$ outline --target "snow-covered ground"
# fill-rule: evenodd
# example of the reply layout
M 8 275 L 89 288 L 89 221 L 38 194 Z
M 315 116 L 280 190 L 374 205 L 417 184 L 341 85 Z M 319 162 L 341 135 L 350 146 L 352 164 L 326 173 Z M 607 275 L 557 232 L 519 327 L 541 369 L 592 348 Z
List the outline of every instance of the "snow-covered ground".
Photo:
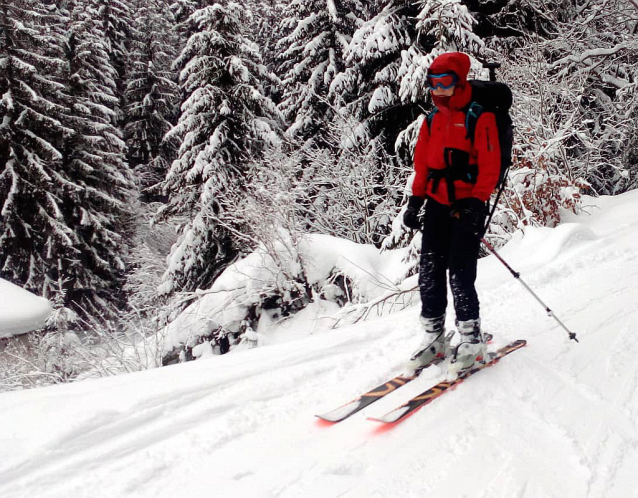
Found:
M 495 334 L 493 348 L 522 337 L 529 345 L 469 380 L 395 427 L 385 430 L 365 417 L 385 412 L 444 376 L 440 366 L 425 372 L 420 378 L 344 422 L 331 426 L 314 419 L 316 413 L 332 409 L 400 372 L 402 363 L 418 343 L 417 306 L 391 315 L 338 329 L 299 335 L 299 340 L 285 341 L 180 365 L 117 377 L 0 395 L 0 496 L 39 498 L 199 497 L 316 498 L 357 497 L 621 498 L 638 497 L 638 190 L 618 197 L 597 199 L 591 216 L 574 217 L 555 229 L 531 229 L 505 246 L 501 253 L 578 336 L 580 344 L 568 340 L 567 335 L 492 256 L 481 260 L 479 283 L 485 329 Z
M 47 299 L 35 295 L 3 279 L 0 279 L 0 339 L 10 337 L 32 331 L 41 328 L 45 325 L 46 320 L 52 311 L 51 305 Z

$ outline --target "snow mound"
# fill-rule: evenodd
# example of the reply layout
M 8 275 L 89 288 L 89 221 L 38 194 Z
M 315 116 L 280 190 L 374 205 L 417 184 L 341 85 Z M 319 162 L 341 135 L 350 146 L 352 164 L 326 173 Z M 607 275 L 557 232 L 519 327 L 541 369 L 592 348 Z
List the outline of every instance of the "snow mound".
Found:
M 3 279 L 0 279 L 0 338 L 5 338 L 26 333 L 41 328 L 45 325 L 46 320 L 52 311 L 52 307 L 48 300 L 42 297 L 37 296 Z
M 343 276 L 348 279 L 353 295 L 350 300 L 366 302 L 379 297 L 390 288 L 397 285 L 398 276 L 405 275 L 407 264 L 404 260 L 405 250 L 383 252 L 371 245 L 359 244 L 330 236 L 314 234 L 306 236 L 296 244 L 282 243 L 268 250 L 262 247 L 226 269 L 209 290 L 200 291 L 201 296 L 182 313 L 168 326 L 164 348 L 164 353 L 185 344 L 195 344 L 199 337 L 205 337 L 222 326 L 226 332 L 238 332 L 251 309 L 268 295 L 276 291 L 285 295 L 291 291 L 290 276 L 298 276 L 303 272 L 308 284 L 317 289 L 316 305 L 299 317 L 295 323 L 303 322 L 314 331 L 334 325 L 334 320 L 323 320 L 324 313 L 320 310 L 330 309 L 334 312 L 336 308 L 334 303 L 318 297 L 329 299 L 341 292 L 333 282 L 335 276 Z M 273 335 L 278 335 L 280 331 L 267 322 L 269 318 L 262 314 L 258 333 L 270 329 Z M 292 324 L 284 324 L 283 329 L 292 329 Z
M 511 240 L 501 252 L 504 255 L 515 254 L 516 259 L 523 264 L 535 267 L 545 264 L 559 257 L 568 256 L 574 251 L 592 241 L 599 238 L 590 227 L 580 223 L 568 223 L 552 228 L 529 227 L 524 232 L 520 231 L 515 233 Z

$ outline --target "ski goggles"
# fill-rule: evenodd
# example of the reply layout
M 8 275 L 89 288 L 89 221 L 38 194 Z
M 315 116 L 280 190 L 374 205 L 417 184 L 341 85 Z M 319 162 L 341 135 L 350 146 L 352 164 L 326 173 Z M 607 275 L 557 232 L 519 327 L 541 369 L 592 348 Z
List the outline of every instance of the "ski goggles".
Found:
M 453 73 L 446 73 L 442 74 L 429 74 L 427 77 L 427 83 L 430 89 L 435 90 L 433 89 L 441 88 L 445 90 L 449 89 L 456 85 L 458 81 L 458 76 Z

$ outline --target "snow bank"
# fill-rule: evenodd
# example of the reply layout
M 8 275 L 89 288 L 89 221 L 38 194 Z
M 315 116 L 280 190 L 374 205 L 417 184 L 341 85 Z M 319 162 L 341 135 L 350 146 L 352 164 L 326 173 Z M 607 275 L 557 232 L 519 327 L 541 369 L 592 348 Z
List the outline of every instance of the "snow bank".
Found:
M 47 318 L 52 313 L 52 307 L 47 299 L 37 296 L 3 279 L 0 279 L 0 338 L 5 338 L 29 332 L 43 327 Z
M 318 289 L 318 295 L 326 296 L 327 301 L 316 297 L 317 305 L 306 311 L 301 319 L 314 331 L 334 325 L 334 321 L 321 321 L 326 309 L 335 310 L 335 304 L 329 300 L 341 291 L 331 281 L 331 276 L 344 275 L 352 286 L 353 300 L 365 302 L 375 298 L 397 283 L 398 276 L 405 274 L 406 266 L 403 262 L 404 250 L 382 252 L 371 245 L 364 245 L 324 235 L 307 235 L 299 242 L 295 250 L 290 249 L 290 244 L 278 244 L 275 249 L 277 262 L 264 247 L 232 265 L 218 278 L 210 289 L 200 292 L 201 297 L 168 326 L 164 351 L 168 351 L 181 345 L 191 343 L 199 337 L 207 336 L 220 327 L 229 332 L 236 332 L 244 321 L 249 309 L 274 290 L 285 290 L 288 284 L 284 275 L 298 275 L 303 270 L 309 284 Z M 267 317 L 262 318 L 258 332 L 281 335 L 282 331 L 272 325 L 282 325 L 281 321 L 267 323 Z M 322 326 L 309 324 L 315 321 L 323 322 Z M 282 327 L 290 330 L 289 324 Z

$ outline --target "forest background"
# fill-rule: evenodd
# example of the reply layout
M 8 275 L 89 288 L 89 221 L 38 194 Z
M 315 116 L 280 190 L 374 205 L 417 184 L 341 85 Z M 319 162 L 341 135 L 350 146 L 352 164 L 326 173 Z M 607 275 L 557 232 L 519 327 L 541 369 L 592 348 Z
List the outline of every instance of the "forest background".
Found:
M 221 354 L 250 339 L 262 310 L 276 308 L 283 317 L 302 309 L 320 293 L 342 306 L 355 298 L 347 274 L 331 274 L 331 296 L 309 281 L 298 246 L 306 234 L 321 234 L 387 250 L 409 247 L 410 273 L 417 270 L 418 237 L 401 226 L 400 217 L 411 183 L 413 147 L 423 118 L 432 107 L 424 80 L 428 65 L 440 52 L 464 51 L 473 57 L 472 77 L 488 79 L 482 61 L 502 63 L 496 75 L 514 91 L 515 160 L 488 235 L 497 246 L 522 226 L 556 226 L 564 210 L 579 211 L 581 194 L 614 195 L 638 187 L 638 2 L 615 0 L 467 0 L 382 1 L 316 0 L 213 2 L 189 0 L 0 0 L 0 276 L 52 301 L 55 310 L 47 330 L 30 336 L 29 349 L 19 342 L 6 345 L 0 375 L 0 389 L 16 389 L 75 379 L 89 371 L 108 374 L 192 359 L 194 348 L 205 341 Z M 255 288 L 243 318 L 231 329 L 222 323 L 171 352 L 162 345 L 164 327 L 210 289 L 228 267 L 259 248 L 280 263 L 276 280 Z

